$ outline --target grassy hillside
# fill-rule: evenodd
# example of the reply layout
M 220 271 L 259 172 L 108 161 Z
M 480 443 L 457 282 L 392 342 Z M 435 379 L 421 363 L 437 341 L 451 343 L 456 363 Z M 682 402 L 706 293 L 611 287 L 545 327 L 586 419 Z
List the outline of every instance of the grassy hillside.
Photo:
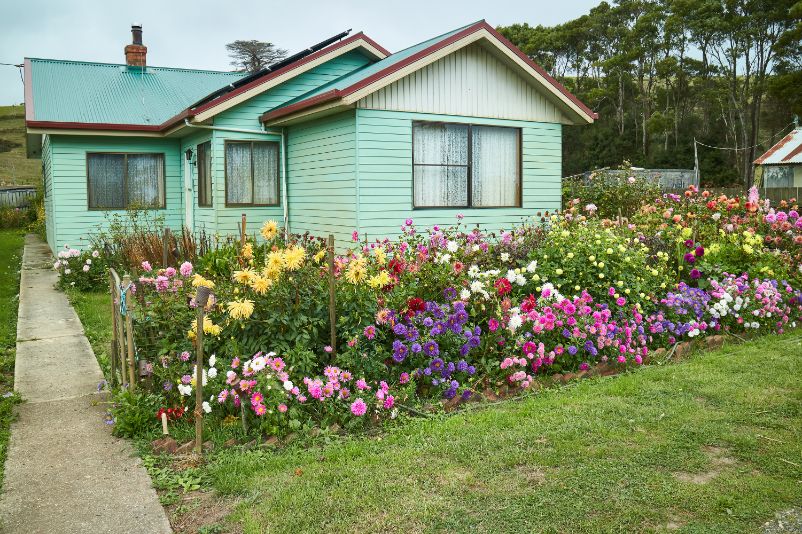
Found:
M 24 106 L 0 106 L 0 187 L 20 185 L 38 185 L 41 180 L 41 160 L 35 159 L 27 159 L 25 149 L 25 139 Z

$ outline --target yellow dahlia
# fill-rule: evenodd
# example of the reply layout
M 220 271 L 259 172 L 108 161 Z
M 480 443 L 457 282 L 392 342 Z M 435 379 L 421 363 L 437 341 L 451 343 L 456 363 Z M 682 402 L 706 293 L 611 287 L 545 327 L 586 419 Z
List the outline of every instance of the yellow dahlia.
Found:
M 267 220 L 264 224 L 261 229 L 261 234 L 265 240 L 271 240 L 276 237 L 277 233 L 277 225 L 276 221 L 272 220 Z
M 272 284 L 272 280 L 266 277 L 261 276 L 257 276 L 251 283 L 252 289 L 261 295 L 265 294 Z
M 294 246 L 286 249 L 283 255 L 284 265 L 286 269 L 292 271 L 298 269 L 303 263 L 305 256 L 305 248 L 298 246 Z
M 257 275 L 254 271 L 249 268 L 244 268 L 246 269 L 235 271 L 233 274 L 233 278 L 235 282 L 246 285 L 250 284 Z
M 192 283 L 193 287 L 206 287 L 212 289 L 215 287 L 214 282 L 205 278 L 199 274 L 196 273 L 193 277 Z
M 227 303 L 227 306 L 229 315 L 234 319 L 246 319 L 250 317 L 254 310 L 254 302 L 247 299 L 238 299 Z

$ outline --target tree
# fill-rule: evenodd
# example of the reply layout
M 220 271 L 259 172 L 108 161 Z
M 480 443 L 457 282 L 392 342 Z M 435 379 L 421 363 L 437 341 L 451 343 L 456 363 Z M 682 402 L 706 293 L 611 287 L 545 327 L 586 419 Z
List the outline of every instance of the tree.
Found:
M 256 72 L 266 67 L 275 62 L 285 58 L 287 54 L 287 50 L 276 47 L 273 43 L 254 40 L 237 40 L 226 45 L 226 49 L 232 59 L 231 64 L 240 72 Z

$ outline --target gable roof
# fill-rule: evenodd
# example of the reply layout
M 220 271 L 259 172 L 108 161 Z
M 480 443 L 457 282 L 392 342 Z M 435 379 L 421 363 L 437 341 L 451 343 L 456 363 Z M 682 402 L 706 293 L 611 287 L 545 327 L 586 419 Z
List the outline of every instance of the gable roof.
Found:
M 802 164 L 802 127 L 797 127 L 788 134 L 766 152 L 753 162 L 757 165 L 775 165 Z
M 482 20 L 415 45 L 312 91 L 296 99 L 263 114 L 262 120 L 269 123 L 284 122 L 296 116 L 319 109 L 350 105 L 365 96 L 417 70 L 458 49 L 482 39 L 493 45 L 522 71 L 540 84 L 555 103 L 576 120 L 592 123 L 598 116 L 543 69 L 501 35 L 485 21 Z
M 184 119 L 193 118 L 199 122 L 345 53 L 357 49 L 376 60 L 386 57 L 390 53 L 361 32 L 338 42 L 324 41 L 322 48 L 311 47 L 299 55 L 296 60 L 277 69 L 265 69 L 260 75 L 157 67 L 133 67 L 124 65 L 25 58 L 25 80 L 26 124 L 28 128 L 139 131 L 154 134 L 165 133 L 183 124 Z
M 193 102 L 212 91 L 243 77 L 242 73 L 221 72 L 160 67 L 132 67 L 126 65 L 31 58 L 25 60 L 26 82 L 26 120 L 29 125 L 60 123 L 76 123 L 105 125 L 149 126 L 155 128 Z

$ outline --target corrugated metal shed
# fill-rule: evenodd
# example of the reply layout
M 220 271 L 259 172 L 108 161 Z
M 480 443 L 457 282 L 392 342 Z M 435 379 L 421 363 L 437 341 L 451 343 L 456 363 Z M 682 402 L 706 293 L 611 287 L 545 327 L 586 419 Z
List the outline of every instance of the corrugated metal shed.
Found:
M 756 165 L 779 165 L 802 164 L 802 128 L 798 127 L 793 130 L 754 162 Z
M 194 102 L 214 91 L 242 77 L 243 73 L 223 72 L 157 67 L 134 67 L 126 65 L 30 58 L 30 82 L 32 90 L 33 114 L 28 120 L 63 122 L 147 125 L 158 125 L 182 111 Z

